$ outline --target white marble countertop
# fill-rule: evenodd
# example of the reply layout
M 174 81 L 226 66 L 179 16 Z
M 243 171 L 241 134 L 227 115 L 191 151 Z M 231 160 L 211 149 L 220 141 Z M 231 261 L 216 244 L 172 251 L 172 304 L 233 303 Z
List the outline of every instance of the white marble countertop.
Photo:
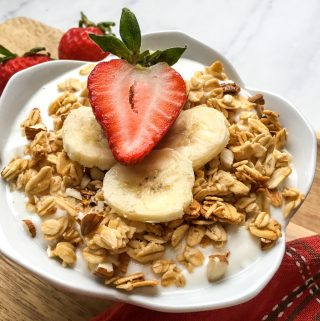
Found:
M 305 115 L 316 129 L 320 131 L 320 109 L 318 105 L 320 98 L 320 0 L 301 1 L 297 0 L 243 0 L 239 1 L 179 0 L 81 0 L 74 1 L 60 0 L 49 1 L 38 0 L 0 0 L 0 23 L 15 16 L 25 16 L 35 19 L 64 30 L 76 25 L 79 18 L 79 11 L 84 11 L 90 19 L 98 22 L 108 20 L 118 22 L 122 7 L 128 7 L 137 15 L 143 33 L 162 30 L 179 30 L 189 34 L 219 51 L 229 59 L 247 84 L 253 87 L 267 90 L 284 96 L 296 105 Z

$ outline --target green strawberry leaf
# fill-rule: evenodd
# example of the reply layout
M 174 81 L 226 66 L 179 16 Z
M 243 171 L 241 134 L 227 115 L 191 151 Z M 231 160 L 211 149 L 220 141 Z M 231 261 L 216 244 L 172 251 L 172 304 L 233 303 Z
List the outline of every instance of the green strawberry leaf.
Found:
M 145 65 L 150 66 L 157 63 L 157 60 L 160 56 L 162 52 L 160 51 L 162 50 L 157 50 L 151 54 L 144 59 L 144 61 Z
M 127 8 L 123 8 L 120 20 L 120 34 L 122 41 L 112 34 L 102 35 L 89 34 L 89 37 L 104 51 L 109 52 L 121 58 L 126 60 L 131 64 L 135 65 L 138 64 L 145 67 L 151 66 L 159 62 L 165 62 L 172 67 L 180 58 L 186 49 L 188 47 L 175 47 L 164 50 L 157 50 L 151 54 L 149 50 L 140 53 L 141 39 L 141 34 L 139 25 L 135 15 Z M 106 32 L 111 33 L 111 27 L 115 25 L 111 22 L 105 22 Z M 87 17 L 81 12 L 82 20 L 87 20 Z
M 17 57 L 17 55 L 11 52 L 7 49 L 1 45 L 0 46 L 0 63 L 1 63 L 7 60 Z
M 141 42 L 141 33 L 139 25 L 135 15 L 128 9 L 127 8 L 123 8 L 120 20 L 120 35 L 123 41 L 127 48 L 133 52 L 133 54 L 138 54 L 140 50 Z
M 104 34 L 113 35 L 114 35 L 112 32 L 112 27 L 116 26 L 115 25 L 115 23 L 110 21 L 102 22 L 96 24 L 88 19 L 88 18 L 81 10 L 80 15 L 81 13 L 81 18 L 78 25 L 81 28 L 92 27 L 96 27 L 100 29 Z
M 50 57 L 50 53 L 46 52 L 46 48 L 44 47 L 35 47 L 31 49 L 27 52 L 23 54 L 24 57 L 29 56 L 31 56 L 37 54 L 42 51 L 44 51 L 43 55 L 44 54 L 48 56 L 49 57 Z
M 146 57 L 150 55 L 150 51 L 148 50 L 146 50 L 140 54 L 139 55 L 137 59 L 136 63 L 139 64 L 143 65 Z
M 113 54 L 128 61 L 132 60 L 131 59 L 131 53 L 130 51 L 125 45 L 122 41 L 114 36 L 108 35 L 101 35 L 89 34 L 89 36 L 96 44 L 100 46 L 103 51 L 112 53 Z
M 155 59 L 155 63 L 162 62 L 166 62 L 170 66 L 174 65 L 180 58 L 185 51 L 187 47 L 186 46 L 184 47 L 175 47 L 171 48 L 161 51 L 161 54 L 157 57 L 159 58 Z M 153 65 L 154 63 L 154 62 L 152 63 Z

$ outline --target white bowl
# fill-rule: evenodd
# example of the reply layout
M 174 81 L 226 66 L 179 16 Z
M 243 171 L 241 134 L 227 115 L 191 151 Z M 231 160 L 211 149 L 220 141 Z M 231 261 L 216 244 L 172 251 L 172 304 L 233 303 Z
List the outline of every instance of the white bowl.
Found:
M 268 251 L 262 252 L 255 261 L 240 272 L 214 284 L 201 284 L 192 288 L 172 289 L 142 290 L 127 294 L 102 285 L 86 272 L 79 272 L 82 268 L 78 265 L 76 270 L 64 268 L 56 261 L 48 259 L 46 252 L 40 247 L 45 248 L 44 243 L 39 240 L 35 241 L 22 231 L 20 220 L 27 216 L 37 219 L 36 215 L 32 215 L 25 210 L 23 197 L 17 193 L 11 193 L 3 180 L 0 181 L 0 249 L 2 253 L 17 263 L 43 278 L 64 289 L 97 297 L 122 301 L 160 311 L 176 312 L 199 311 L 225 307 L 238 304 L 250 299 L 259 293 L 276 272 L 282 260 L 285 247 L 285 231 L 275 247 Z M 247 87 L 229 62 L 216 51 L 184 34 L 177 32 L 159 32 L 143 36 L 143 47 L 151 49 L 158 49 L 187 44 L 188 48 L 184 57 L 190 60 L 176 65 L 177 70 L 181 72 L 184 77 L 190 77 L 195 70 L 189 66 L 209 65 L 213 61 L 217 59 L 222 61 L 229 77 L 252 94 L 259 92 L 264 95 L 267 106 L 280 113 L 282 122 L 289 132 L 288 150 L 293 156 L 293 173 L 288 182 L 306 195 L 310 189 L 315 171 L 316 161 L 316 139 L 314 131 L 298 110 L 286 100 L 272 93 Z M 23 144 L 19 135 L 18 126 L 21 120 L 25 118 L 27 111 L 39 104 L 45 109 L 53 97 L 44 89 L 51 86 L 46 83 L 55 82 L 56 78 L 70 71 L 77 69 L 85 63 L 74 61 L 53 61 L 33 67 L 18 73 L 10 80 L 1 98 L 0 105 L 1 116 L 0 121 L 0 146 L 2 167 L 8 162 L 13 155 Z M 287 222 L 283 220 L 280 211 L 276 211 L 272 214 L 286 227 Z

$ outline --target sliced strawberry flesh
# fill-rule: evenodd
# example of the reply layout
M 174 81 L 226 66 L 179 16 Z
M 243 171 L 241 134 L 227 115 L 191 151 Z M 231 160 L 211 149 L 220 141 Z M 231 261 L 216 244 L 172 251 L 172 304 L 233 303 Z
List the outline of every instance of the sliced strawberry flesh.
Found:
M 165 63 L 159 63 L 151 67 L 147 68 L 132 65 L 123 60 L 117 59 L 107 62 L 99 63 L 90 75 L 88 80 L 89 98 L 97 119 L 105 131 L 111 149 L 116 159 L 124 164 L 134 164 L 146 156 L 165 134 L 179 114 L 186 100 L 186 90 L 184 81 L 179 74 Z

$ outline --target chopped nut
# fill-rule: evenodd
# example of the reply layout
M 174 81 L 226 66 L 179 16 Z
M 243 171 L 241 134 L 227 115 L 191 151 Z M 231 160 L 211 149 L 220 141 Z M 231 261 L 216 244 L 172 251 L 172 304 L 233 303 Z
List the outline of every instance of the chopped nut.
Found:
M 218 254 L 214 254 L 209 256 L 209 260 L 207 266 L 207 277 L 209 282 L 213 282 L 216 281 L 220 279 L 225 275 L 228 265 L 227 255 Z
M 125 253 L 120 253 L 118 257 L 119 261 L 119 265 L 117 267 L 118 271 L 123 274 L 126 274 L 127 272 L 128 266 L 130 261 L 130 257 Z
M 23 225 L 25 228 L 25 229 L 33 239 L 36 235 L 36 230 L 35 226 L 32 221 L 28 219 L 24 219 L 23 221 L 22 219 Z
M 257 94 L 248 98 L 248 101 L 256 104 L 263 105 L 265 104 L 265 102 L 262 94 Z
M 235 83 L 223 83 L 222 85 L 221 83 L 222 90 L 223 88 L 223 93 L 226 94 L 235 95 L 239 93 L 240 91 L 240 87 Z
M 234 160 L 234 156 L 232 151 L 230 149 L 224 148 L 221 153 L 220 156 L 220 161 L 222 165 L 225 169 L 230 170 L 232 166 Z
M 25 128 L 25 134 L 27 139 L 29 140 L 33 140 L 37 134 L 41 131 L 46 131 L 46 128 L 44 124 L 35 124 L 37 125 L 27 126 Z
M 93 213 L 85 215 L 81 221 L 81 234 L 85 236 L 92 232 L 96 230 L 100 223 L 103 219 L 103 216 L 95 213 Z
M 99 263 L 97 267 L 94 274 L 101 277 L 107 278 L 111 278 L 113 276 L 114 272 L 113 265 L 110 263 Z

